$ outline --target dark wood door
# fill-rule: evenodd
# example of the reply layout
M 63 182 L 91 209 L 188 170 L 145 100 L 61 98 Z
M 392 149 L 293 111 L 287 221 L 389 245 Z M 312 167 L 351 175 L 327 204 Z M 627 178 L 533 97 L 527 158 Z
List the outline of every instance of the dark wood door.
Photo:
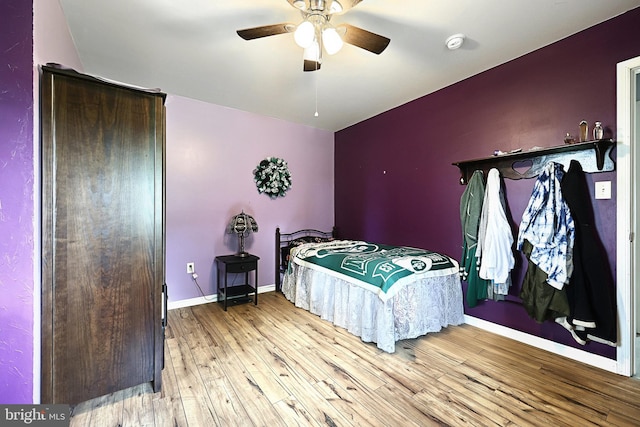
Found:
M 164 280 L 163 208 L 164 96 L 112 85 L 69 72 L 60 72 L 44 67 L 42 75 L 42 208 L 43 228 L 42 403 L 76 403 L 149 381 L 159 390 L 163 348 L 162 315 L 162 287 Z

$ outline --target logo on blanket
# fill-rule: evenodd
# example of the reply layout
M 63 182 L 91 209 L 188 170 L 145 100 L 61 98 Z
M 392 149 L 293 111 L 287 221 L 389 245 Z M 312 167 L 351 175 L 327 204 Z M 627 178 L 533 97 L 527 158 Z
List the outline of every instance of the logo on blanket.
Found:
M 431 269 L 434 261 L 428 255 L 424 256 L 416 256 L 411 253 L 415 251 L 410 248 L 396 248 L 388 250 L 380 250 L 377 245 L 356 245 L 350 250 L 333 251 L 333 253 L 342 253 L 347 254 L 342 261 L 341 266 L 343 269 L 362 276 L 366 275 L 371 263 L 373 266 L 371 273 L 373 277 L 382 277 L 385 281 L 394 274 L 403 270 L 410 271 L 414 273 L 420 273 Z M 392 257 L 397 256 L 388 261 L 384 260 L 390 257 Z
M 412 261 L 411 259 L 411 266 L 414 271 L 422 271 L 426 269 L 427 269 L 427 265 L 424 261 L 420 260 L 413 259 Z
M 415 273 L 420 273 L 426 271 L 431 270 L 433 264 L 433 260 L 427 256 L 422 256 L 418 257 L 411 257 L 397 258 L 392 261 L 398 265 L 407 270 L 411 271 Z

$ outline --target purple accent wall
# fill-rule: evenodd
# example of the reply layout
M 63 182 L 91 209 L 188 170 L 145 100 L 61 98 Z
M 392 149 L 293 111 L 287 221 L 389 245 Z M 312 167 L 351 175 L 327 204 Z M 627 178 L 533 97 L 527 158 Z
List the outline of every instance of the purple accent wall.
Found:
M 616 121 L 616 63 L 640 55 L 637 33 L 640 23 L 640 7 L 560 41 L 338 132 L 335 139 L 335 195 L 336 223 L 343 237 L 397 244 L 414 245 L 444 252 L 455 258 L 460 259 L 462 241 L 458 202 L 465 188 L 459 184 L 459 172 L 452 162 L 490 156 L 496 148 L 504 151 L 561 145 L 566 132 L 577 134 L 579 120 L 602 121 L 609 137 L 615 137 Z M 550 323 L 538 324 L 529 318 L 522 306 L 517 303 L 523 272 L 521 258 L 514 274 L 515 283 L 511 290 L 513 303 L 484 302 L 473 309 L 465 308 L 467 314 L 534 335 L 614 359 L 616 349 L 596 342 L 583 347 L 576 343 L 562 327 Z M 592 194 L 594 181 L 612 181 L 613 200 L 594 200 L 593 204 L 599 233 L 608 254 L 614 278 L 616 253 L 616 172 L 587 175 Z M 506 181 L 506 191 L 515 231 L 530 197 L 534 180 Z M 451 54 L 464 55 L 464 49 Z
M 32 66 L 33 45 L 32 28 L 32 2 L 23 0 L 3 0 L 0 4 L 0 221 L 0 403 L 5 404 L 32 402 L 33 374 L 34 232 L 34 222 L 33 99 Z

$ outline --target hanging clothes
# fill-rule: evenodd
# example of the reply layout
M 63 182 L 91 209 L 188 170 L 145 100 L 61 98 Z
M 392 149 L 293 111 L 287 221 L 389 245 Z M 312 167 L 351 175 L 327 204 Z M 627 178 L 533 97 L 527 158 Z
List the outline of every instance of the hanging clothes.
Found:
M 561 183 L 562 192 L 575 222 L 574 270 L 567 287 L 567 292 L 570 308 L 570 315 L 567 321 L 578 330 L 577 334 L 583 338 L 615 346 L 617 342 L 617 327 L 613 279 L 607 260 L 607 256 L 597 234 L 589 190 L 581 164 L 577 161 L 573 160 Z
M 475 254 L 477 248 L 479 224 L 484 197 L 485 189 L 483 174 L 481 170 L 476 170 L 472 175 L 461 198 L 460 209 L 460 213 L 463 237 L 463 248 L 461 262 L 460 261 L 462 279 L 468 283 L 466 295 L 467 303 L 468 307 L 475 307 L 478 302 L 487 298 L 487 290 L 488 282 L 479 277 Z
M 522 245 L 522 252 L 526 255 L 528 262 L 527 269 L 523 281 L 520 294 L 525 309 L 530 317 L 539 323 L 549 320 L 554 320 L 560 318 L 565 318 L 570 314 L 570 309 L 565 289 L 559 290 L 547 284 L 548 275 L 533 262 L 530 257 L 533 247 L 531 243 L 525 239 Z
M 562 165 L 550 162 L 544 168 L 534 185 L 531 198 L 523 215 L 518 235 L 517 246 L 527 257 L 528 264 L 520 295 L 528 315 L 538 322 L 549 320 L 564 319 L 570 312 L 565 286 L 573 270 L 573 253 L 575 226 L 568 207 L 561 193 L 561 182 L 564 175 Z
M 564 175 L 564 171 L 561 164 L 549 162 L 540 174 L 534 186 L 531 198 L 522 218 L 518 234 L 517 249 L 522 250 L 524 241 L 528 240 L 532 246 L 530 260 L 548 275 L 547 283 L 557 289 L 562 289 L 569 279 L 573 270 L 573 253 L 575 226 L 568 206 L 562 195 L 560 184 Z
M 504 194 L 499 171 L 493 167 L 488 174 L 483 203 L 478 236 L 478 247 L 476 252 L 479 268 L 479 276 L 483 279 L 490 280 L 492 289 L 489 294 L 507 295 L 511 284 L 511 271 L 515 264 L 512 248 L 514 240 L 510 224 L 506 216 Z

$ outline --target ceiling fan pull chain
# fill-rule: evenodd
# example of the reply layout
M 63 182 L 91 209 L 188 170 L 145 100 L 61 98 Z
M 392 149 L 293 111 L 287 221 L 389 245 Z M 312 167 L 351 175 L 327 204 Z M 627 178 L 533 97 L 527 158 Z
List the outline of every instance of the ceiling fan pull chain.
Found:
M 314 117 L 318 117 L 319 116 L 318 111 L 318 74 L 320 73 L 316 73 L 314 74 L 315 84 L 315 112 Z

